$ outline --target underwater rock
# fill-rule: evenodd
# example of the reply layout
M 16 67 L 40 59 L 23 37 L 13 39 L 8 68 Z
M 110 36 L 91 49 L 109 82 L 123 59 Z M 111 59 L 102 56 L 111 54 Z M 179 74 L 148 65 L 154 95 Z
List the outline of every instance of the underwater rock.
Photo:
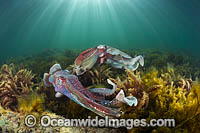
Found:
M 44 133 L 51 133 L 49 132 L 56 133 L 69 133 L 73 132 L 78 133 L 86 133 L 84 132 L 93 133 L 103 133 L 101 132 L 117 133 L 121 131 L 118 129 L 112 128 L 114 129 L 108 128 L 104 128 L 86 127 L 43 127 L 38 121 L 37 123 L 34 127 L 30 128 L 25 125 L 24 120 L 27 114 L 14 112 L 13 111 L 5 110 L 0 106 L 0 114 L 2 114 L 0 117 L 0 132 L 7 133 L 14 132 L 23 133 L 27 132 Z M 63 117 L 47 111 L 45 111 L 41 113 L 40 114 L 39 116 L 47 115 L 52 118 L 66 119 Z
M 17 101 L 17 97 L 20 97 L 21 95 L 26 94 L 30 92 L 33 84 L 31 80 L 32 80 L 34 76 L 31 71 L 25 70 L 27 69 L 22 69 L 17 72 L 15 72 L 14 65 L 12 64 L 8 65 L 4 64 L 1 68 L 0 77 L 0 98 L 1 106 L 7 109 L 15 110 L 16 109 Z

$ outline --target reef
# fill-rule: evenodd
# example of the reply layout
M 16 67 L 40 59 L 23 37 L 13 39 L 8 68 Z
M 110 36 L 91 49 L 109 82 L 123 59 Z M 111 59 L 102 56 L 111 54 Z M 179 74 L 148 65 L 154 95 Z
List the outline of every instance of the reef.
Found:
M 80 51 L 65 50 L 61 51 L 53 50 L 48 50 L 37 55 L 15 58 L 6 61 L 6 63 L 11 65 L 2 64 L 0 74 L 0 127 L 0 131 L 14 131 L 51 132 L 87 132 L 131 132 L 129 133 L 138 132 L 199 132 L 200 130 L 200 79 L 200 69 L 199 71 L 200 63 L 199 59 L 182 54 L 165 52 L 157 50 L 133 50 L 125 51 L 132 56 L 137 55 L 137 53 L 143 53 L 145 56 L 145 65 L 143 69 L 141 67 L 134 72 L 115 69 L 108 65 L 98 65 L 77 78 L 79 79 L 86 89 L 93 87 L 110 87 L 106 80 L 108 78 L 117 85 L 116 92 L 112 95 L 105 98 L 111 100 L 117 95 L 120 90 L 124 91 L 126 96 L 135 96 L 138 100 L 137 106 L 129 106 L 125 104 L 120 104 L 123 113 L 121 117 L 128 119 L 133 118 L 151 120 L 149 119 L 172 118 L 176 119 L 176 127 L 172 128 L 164 127 L 150 127 L 142 128 L 140 127 L 129 130 L 122 128 L 123 129 L 102 128 L 80 127 L 72 127 L 60 128 L 56 127 L 50 128 L 44 128 L 38 123 L 36 127 L 32 128 L 29 128 L 24 125 L 24 119 L 27 114 L 34 114 L 39 119 L 42 115 L 47 114 L 56 118 L 88 118 L 88 114 L 93 117 L 96 115 L 90 111 L 71 101 L 67 97 L 55 98 L 54 88 L 44 86 L 42 79 L 44 72 L 48 72 L 50 67 L 57 62 L 72 72 L 72 69 L 74 61 Z

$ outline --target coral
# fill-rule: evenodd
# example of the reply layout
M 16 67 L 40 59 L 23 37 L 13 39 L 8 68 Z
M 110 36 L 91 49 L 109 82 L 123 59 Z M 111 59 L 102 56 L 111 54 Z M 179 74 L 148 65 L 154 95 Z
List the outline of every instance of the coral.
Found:
M 13 64 L 8 65 L 4 64 L 1 68 L 0 77 L 0 100 L 2 107 L 7 108 L 5 109 L 9 108 L 12 110 L 16 109 L 17 101 L 17 97 L 28 93 L 31 91 L 33 84 L 31 81 L 32 80 L 34 76 L 31 71 L 25 70 L 27 69 L 22 69 L 17 72 L 14 71 L 16 71 Z

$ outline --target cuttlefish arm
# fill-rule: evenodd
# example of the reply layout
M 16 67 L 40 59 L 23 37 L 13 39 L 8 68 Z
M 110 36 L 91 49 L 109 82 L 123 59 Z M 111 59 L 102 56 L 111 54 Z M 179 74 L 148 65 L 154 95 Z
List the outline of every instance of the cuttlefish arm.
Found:
M 120 110 L 118 110 L 108 107 L 102 105 L 94 101 L 97 100 L 98 102 L 101 97 L 102 99 L 102 96 L 100 97 L 94 95 L 90 92 L 85 89 L 84 88 L 76 76 L 74 75 L 69 74 L 69 72 L 67 71 L 60 70 L 60 68 L 58 64 L 56 64 L 51 68 L 50 73 L 52 74 L 45 74 L 44 77 L 44 82 L 48 85 L 54 86 L 56 92 L 56 96 L 66 95 L 68 97 L 75 102 L 88 109 L 103 117 L 107 116 L 114 117 L 119 117 L 120 115 Z M 105 101 L 103 98 L 102 101 Z
M 131 105 L 137 106 L 138 102 L 137 98 L 133 96 L 129 96 L 125 97 L 124 91 L 122 89 L 117 95 L 115 98 L 117 100 L 121 102 L 125 103 L 130 106 L 133 106 Z
M 131 59 L 132 57 L 127 54 L 126 53 L 121 51 L 118 49 L 108 46 L 107 45 L 107 49 L 106 52 L 111 55 L 117 58 L 127 59 Z M 119 58 L 119 56 L 120 56 L 120 57 Z
M 95 93 L 99 95 L 107 96 L 111 95 L 115 93 L 117 87 L 116 84 L 115 84 L 109 79 L 107 79 L 108 84 L 112 85 L 114 87 L 112 89 L 104 88 L 93 88 L 89 89 L 89 92 Z
M 144 59 L 141 55 L 134 58 L 129 59 L 125 59 L 120 55 L 118 55 L 114 57 L 112 56 L 108 57 L 106 61 L 106 63 L 111 64 L 111 66 L 114 66 L 112 67 L 121 69 L 125 68 L 123 69 L 128 69 L 134 71 L 140 66 L 138 65 L 144 66 Z
M 114 117 L 118 117 L 120 116 L 120 112 L 108 107 L 106 107 L 100 104 L 89 98 L 82 93 L 76 89 L 75 89 L 73 85 L 69 83 L 66 83 L 65 86 L 66 90 L 70 93 L 77 103 L 78 103 L 82 106 L 90 110 L 103 117 L 107 116 Z
M 113 48 L 109 46 L 107 46 L 107 48 L 106 52 L 107 58 L 106 63 L 111 64 L 113 67 L 123 69 L 121 68 L 128 69 L 134 71 L 138 68 L 139 65 L 144 66 L 144 60 L 143 56 L 140 55 L 134 58 L 133 58 L 127 54 L 115 48 Z

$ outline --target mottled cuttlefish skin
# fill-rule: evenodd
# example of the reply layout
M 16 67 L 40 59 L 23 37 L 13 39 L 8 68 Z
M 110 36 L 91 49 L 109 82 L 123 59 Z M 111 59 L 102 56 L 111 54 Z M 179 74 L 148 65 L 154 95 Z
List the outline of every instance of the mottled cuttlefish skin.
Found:
M 91 69 L 97 62 L 101 63 L 105 63 L 109 64 L 115 68 L 122 69 L 128 69 L 134 71 L 140 66 L 138 65 L 144 66 L 144 60 L 143 56 L 140 55 L 134 58 L 123 52 L 118 49 L 109 46 L 103 45 L 98 45 L 97 47 L 88 49 L 82 52 L 76 59 L 74 63 L 75 64 L 74 71 L 77 74 L 75 75 L 80 75 L 84 74 L 87 70 Z
M 120 110 L 115 111 L 117 110 L 110 108 L 112 107 L 107 107 L 99 103 L 101 103 L 105 101 L 105 95 L 111 94 L 115 92 L 115 87 L 112 88 L 114 89 L 100 88 L 94 88 L 93 90 L 95 93 L 89 91 L 85 89 L 78 79 L 77 76 L 70 74 L 69 71 L 65 70 L 62 70 L 59 64 L 56 64 L 51 67 L 49 74 L 45 73 L 43 78 L 45 85 L 54 87 L 56 92 L 56 97 L 60 97 L 60 96 L 64 95 L 68 97 L 75 102 L 88 109 L 103 117 L 107 116 L 114 117 L 120 117 Z M 100 95 L 95 95 L 96 92 L 97 94 L 99 90 L 104 90 L 104 94 L 102 91 Z
M 88 70 L 92 68 L 97 61 L 99 56 L 98 51 L 98 50 L 94 48 L 89 48 L 91 49 L 88 49 L 84 51 L 76 58 L 75 63 L 74 61 L 75 66 L 73 70 L 74 70 L 74 73 L 75 71 L 77 75 L 81 75 L 87 71 Z

